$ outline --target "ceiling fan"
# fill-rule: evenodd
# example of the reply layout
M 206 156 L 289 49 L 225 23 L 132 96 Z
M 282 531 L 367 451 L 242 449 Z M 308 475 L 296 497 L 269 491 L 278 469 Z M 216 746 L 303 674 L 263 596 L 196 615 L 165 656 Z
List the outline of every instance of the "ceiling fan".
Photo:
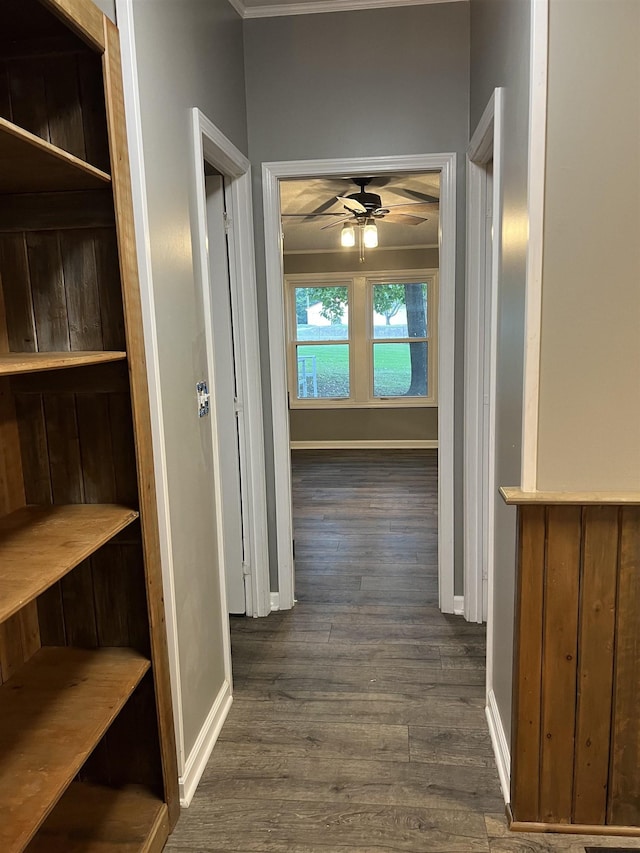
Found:
M 349 179 L 361 190 L 350 194 L 334 196 L 314 210 L 307 213 L 285 213 L 282 217 L 302 217 L 307 220 L 319 217 L 332 217 L 334 220 L 322 226 L 322 230 L 349 222 L 361 225 L 383 221 L 399 224 L 412 225 L 419 225 L 427 220 L 426 212 L 437 211 L 439 198 L 414 190 L 395 186 L 393 190 L 396 195 L 402 195 L 414 200 L 408 202 L 383 205 L 381 197 L 377 193 L 367 191 L 367 186 L 374 182 L 380 187 L 387 185 L 393 178 L 376 178 L 364 177 Z M 346 212 L 327 212 L 336 202 L 340 202 Z

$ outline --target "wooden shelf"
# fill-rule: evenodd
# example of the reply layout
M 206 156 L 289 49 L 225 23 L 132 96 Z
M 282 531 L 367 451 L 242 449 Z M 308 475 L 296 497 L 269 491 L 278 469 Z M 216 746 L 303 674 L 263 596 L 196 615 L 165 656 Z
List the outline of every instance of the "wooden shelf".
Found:
M 13 124 L 4 118 L 0 118 L 0 193 L 18 193 L 74 190 L 103 188 L 111 182 L 110 176 L 93 166 Z
M 126 359 L 126 353 L 118 351 L 79 351 L 77 352 L 40 352 L 18 353 L 0 353 L 0 375 L 11 375 L 85 366 L 117 361 Z
M 167 805 L 145 790 L 134 786 L 116 790 L 100 786 L 72 783 L 36 836 L 26 849 L 26 853 L 138 853 L 142 850 L 160 850 L 168 835 Z
M 130 649 L 111 649 L 43 648 L 0 688 L 0 801 L 3 807 L 3 819 L 0 823 L 0 849 L 5 853 L 18 853 L 27 845 L 122 708 L 150 666 L 149 661 Z
M 507 505 L 630 505 L 640 505 L 640 491 L 524 491 L 516 487 L 500 487 L 500 493 Z
M 4 621 L 44 591 L 99 548 L 138 517 L 138 512 L 127 507 L 111 504 L 76 504 L 72 505 L 36 506 L 25 507 L 0 519 L 0 622 Z

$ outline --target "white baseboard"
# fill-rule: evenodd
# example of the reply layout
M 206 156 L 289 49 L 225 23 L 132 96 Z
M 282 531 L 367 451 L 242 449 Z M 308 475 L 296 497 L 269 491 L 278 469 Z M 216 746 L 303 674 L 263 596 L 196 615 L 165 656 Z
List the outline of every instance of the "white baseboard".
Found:
M 271 612 L 280 610 L 279 592 L 271 592 L 270 596 Z
M 453 611 L 455 615 L 464 615 L 464 596 L 454 595 L 454 609 Z
M 342 449 L 438 449 L 438 439 L 428 440 L 348 440 L 326 441 L 290 441 L 291 450 Z
M 232 703 L 231 687 L 229 681 L 225 680 L 201 730 L 194 746 L 186 760 L 184 773 L 179 779 L 179 792 L 181 806 L 185 807 L 189 806 L 226 718 Z
M 494 753 L 505 803 L 510 803 L 510 746 L 507 740 L 504 728 L 495 697 L 494 691 L 490 688 L 487 698 L 486 714 Z

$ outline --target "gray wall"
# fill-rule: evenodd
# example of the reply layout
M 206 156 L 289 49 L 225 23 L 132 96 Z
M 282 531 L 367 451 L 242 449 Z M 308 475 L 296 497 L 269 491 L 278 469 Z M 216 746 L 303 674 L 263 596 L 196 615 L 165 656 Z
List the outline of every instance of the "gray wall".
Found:
M 375 440 L 379 441 L 406 440 L 438 440 L 438 411 L 436 407 L 422 408 L 317 409 L 312 410 L 293 409 L 289 412 L 291 441 L 352 441 Z
M 211 461 L 207 454 L 209 422 L 196 416 L 195 382 L 207 374 L 204 340 L 194 331 L 201 327 L 199 290 L 194 280 L 191 234 L 190 194 L 191 178 L 190 108 L 197 105 L 241 150 L 247 151 L 246 115 L 244 92 L 242 22 L 226 0 L 134 0 L 134 10 L 151 245 L 170 500 L 170 514 L 180 654 L 182 702 L 186 754 L 191 750 L 223 681 L 222 639 L 217 583 L 215 522 L 212 492 Z
M 469 42 L 469 9 L 467 3 L 445 3 L 350 12 L 245 20 L 245 51 L 249 140 L 249 156 L 253 163 L 257 264 L 265 405 L 270 406 L 261 181 L 261 163 L 267 161 L 447 152 L 454 151 L 459 154 L 458 205 L 456 374 L 456 433 L 457 587 L 461 591 L 462 424 L 464 299 L 464 154 L 468 140 Z M 271 427 L 266 426 L 269 503 L 273 507 L 273 471 Z M 275 558 L 272 552 L 272 583 L 275 589 Z
M 115 4 L 115 0 L 92 0 L 103 12 L 105 14 L 114 21 L 116 20 Z
M 495 87 L 505 86 L 504 167 L 502 245 L 499 274 L 496 454 L 496 485 L 520 485 L 523 388 L 524 314 L 527 238 L 527 194 L 530 33 L 530 0 L 471 0 L 471 133 L 476 126 Z M 515 568 L 515 509 L 507 507 L 498 497 L 496 504 L 494 610 L 494 691 L 507 738 L 510 732 Z
M 548 97 L 540 396 L 538 489 L 558 490 L 632 490 L 640 488 L 640 7 L 639 0 L 550 0 L 549 93 Z
M 439 253 L 437 248 L 415 249 L 384 249 L 380 248 L 367 254 L 364 262 L 360 262 L 357 251 L 339 251 L 333 252 L 284 254 L 284 270 L 286 275 L 322 272 L 356 272 L 363 273 L 401 269 L 439 269 Z

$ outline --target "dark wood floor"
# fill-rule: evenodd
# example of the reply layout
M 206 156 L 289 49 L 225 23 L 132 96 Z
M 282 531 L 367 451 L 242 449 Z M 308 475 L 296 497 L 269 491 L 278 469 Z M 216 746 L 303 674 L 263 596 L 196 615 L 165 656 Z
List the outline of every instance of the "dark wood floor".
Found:
M 296 545 L 296 609 L 260 619 L 231 618 L 235 700 L 191 807 L 183 814 L 166 850 L 171 853 L 210 853 L 222 851 L 271 851 L 275 853 L 386 853 L 392 851 L 447 853 L 519 853 L 558 850 L 583 853 L 586 838 L 509 835 L 484 714 L 485 629 L 439 613 L 437 606 L 437 472 L 435 452 L 295 452 L 293 462 L 294 518 Z M 604 847 L 602 837 L 588 842 Z M 637 847 L 624 839 L 621 846 Z

